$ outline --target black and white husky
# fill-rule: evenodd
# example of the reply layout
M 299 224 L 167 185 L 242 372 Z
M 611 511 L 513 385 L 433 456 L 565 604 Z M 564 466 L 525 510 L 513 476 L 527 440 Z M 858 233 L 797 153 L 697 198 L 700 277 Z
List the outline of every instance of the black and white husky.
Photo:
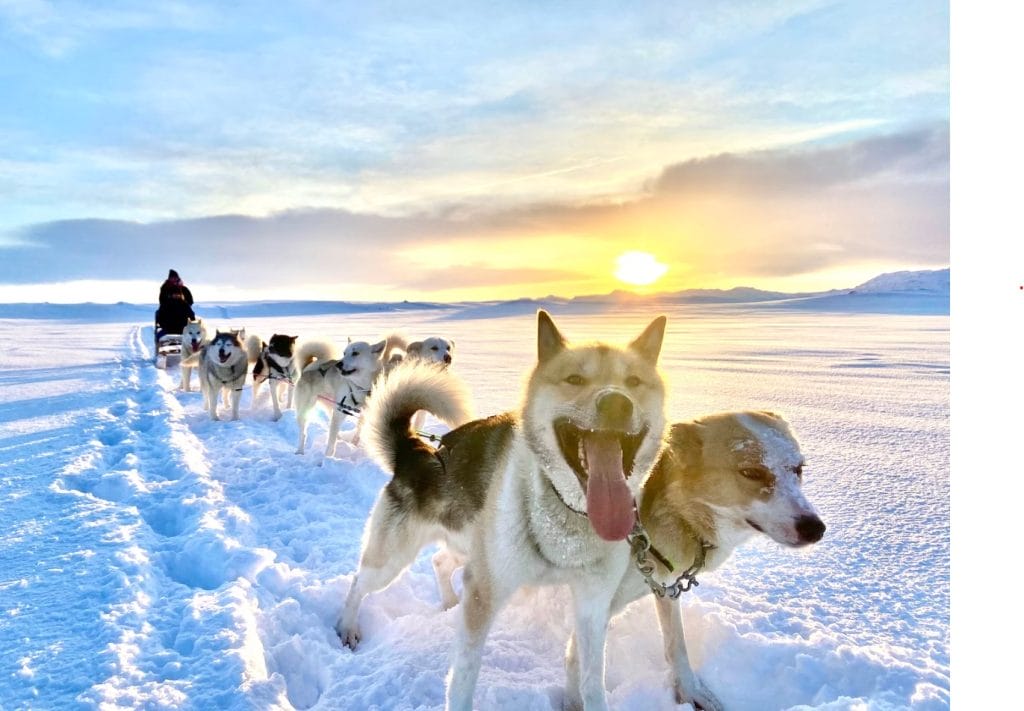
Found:
M 233 420 L 237 420 L 239 404 L 248 371 L 248 362 L 246 352 L 239 333 L 233 332 L 224 333 L 218 330 L 212 340 L 202 348 L 199 369 L 200 382 L 204 397 L 204 401 L 212 420 L 218 420 L 217 407 L 220 396 L 223 392 L 226 401 L 230 399 Z
M 454 425 L 466 416 L 464 397 L 446 368 L 416 364 L 396 368 L 379 386 L 366 411 L 367 450 L 394 477 L 379 495 L 367 523 L 359 566 L 335 629 L 345 645 L 355 648 L 360 639 L 358 612 L 362 597 L 389 584 L 428 542 L 443 541 L 466 561 L 460 628 L 447 684 L 448 709 L 469 711 L 490 623 L 511 595 L 522 585 L 568 584 L 575 607 L 575 655 L 579 665 L 578 686 L 567 693 L 588 709 L 604 709 L 604 646 L 611 605 L 631 558 L 625 540 L 636 522 L 634 501 L 659 455 L 665 432 L 665 386 L 657 366 L 666 320 L 658 317 L 626 348 L 598 343 L 578 346 L 567 343 L 545 311 L 538 314 L 538 361 L 530 377 L 521 411 L 468 422 L 444 436 L 437 451 L 417 438 L 408 426 L 414 412 L 423 408 Z
M 280 334 L 274 334 L 266 344 L 253 335 L 246 340 L 246 348 L 249 353 L 250 361 L 254 362 L 252 373 L 252 396 L 251 407 L 255 408 L 260 387 L 264 382 L 268 383 L 274 410 L 274 421 L 279 420 L 282 414 L 280 404 L 281 394 L 284 390 L 287 394 L 285 408 L 291 408 L 294 388 L 298 375 L 295 355 L 295 345 L 298 337 Z

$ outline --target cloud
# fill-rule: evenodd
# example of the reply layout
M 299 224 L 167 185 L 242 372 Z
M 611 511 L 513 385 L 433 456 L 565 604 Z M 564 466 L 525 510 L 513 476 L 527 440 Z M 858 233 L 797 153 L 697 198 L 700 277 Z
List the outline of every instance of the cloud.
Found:
M 763 193 L 814 190 L 879 179 L 908 180 L 918 177 L 940 177 L 948 175 L 949 157 L 949 134 L 947 125 L 888 135 L 873 137 L 837 146 L 813 146 L 795 149 L 760 151 L 743 155 L 725 154 L 685 162 L 667 167 L 650 188 L 654 193 L 682 195 L 695 192 Z
M 501 208 L 482 200 L 440 205 L 398 216 L 325 209 L 292 210 L 261 217 L 230 215 L 143 223 L 111 220 L 68 220 L 33 225 L 0 244 L 0 283 L 23 284 L 81 279 L 161 279 L 171 266 L 191 282 L 289 285 L 332 284 L 365 292 L 385 287 L 427 299 L 436 291 L 517 288 L 521 294 L 587 288 L 610 275 L 612 258 L 626 249 L 647 250 L 674 267 L 667 278 L 692 280 L 707 277 L 791 276 L 854 263 L 941 265 L 948 264 L 949 226 L 948 127 L 944 124 L 852 141 L 806 144 L 787 149 L 718 155 L 668 166 L 634 199 L 586 203 L 546 201 Z
M 358 279 L 380 269 L 394 246 L 434 238 L 437 234 L 458 232 L 460 227 L 428 217 L 402 218 L 358 214 L 337 210 L 293 210 L 265 217 L 229 215 L 145 223 L 95 219 L 59 221 L 32 226 L 18 233 L 15 244 L 3 248 L 5 258 L 0 265 L 0 283 L 31 283 L 39 281 L 41 270 L 51 280 L 98 278 L 150 278 L 166 264 L 188 264 L 190 278 L 208 281 L 238 278 L 240 272 L 257 279 L 299 279 L 343 273 Z

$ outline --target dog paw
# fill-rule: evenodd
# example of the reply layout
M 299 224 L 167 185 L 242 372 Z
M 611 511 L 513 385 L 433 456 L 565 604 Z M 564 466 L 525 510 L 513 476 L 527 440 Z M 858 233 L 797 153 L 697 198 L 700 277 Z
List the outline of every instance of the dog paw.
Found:
M 459 602 L 458 598 L 453 598 L 449 599 L 442 599 L 442 610 L 446 611 L 456 606 Z
M 344 628 L 339 626 L 336 631 L 343 645 L 354 651 L 355 651 L 361 640 L 361 635 L 358 628 Z
M 567 690 L 563 699 L 562 707 L 563 711 L 584 711 L 584 705 L 581 696 L 578 694 L 570 694 Z
M 691 689 L 684 688 L 682 684 L 678 682 L 674 685 L 675 695 L 677 704 L 691 704 L 699 711 L 724 711 L 724 707 L 714 694 L 710 692 L 703 683 L 697 680 Z

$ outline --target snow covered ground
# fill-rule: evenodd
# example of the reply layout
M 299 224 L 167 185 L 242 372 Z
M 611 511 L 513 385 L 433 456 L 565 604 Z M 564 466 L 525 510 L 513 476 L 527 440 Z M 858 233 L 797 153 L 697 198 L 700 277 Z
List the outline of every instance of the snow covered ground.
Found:
M 341 647 L 332 628 L 356 564 L 364 520 L 386 476 L 357 449 L 340 443 L 337 458 L 323 458 L 326 416 L 315 421 L 308 455 L 294 455 L 297 432 L 293 411 L 274 423 L 266 399 L 250 412 L 248 388 L 239 422 L 210 422 L 198 393 L 178 392 L 178 369 L 160 372 L 151 363 L 151 327 L 126 305 L 123 323 L 108 311 L 102 320 L 54 319 L 42 308 L 31 318 L 0 318 L 0 452 L 0 709 L 97 707 L 180 708 L 420 709 L 439 708 L 457 611 L 441 612 L 427 550 L 408 573 L 362 605 L 364 643 L 356 654 Z M 808 462 L 805 487 L 829 528 L 821 544 L 795 552 L 758 539 L 682 600 L 691 657 L 700 674 L 731 710 L 949 708 L 949 318 L 945 315 L 886 315 L 742 305 L 674 306 L 661 362 L 671 383 L 670 411 L 675 420 L 732 408 L 765 408 L 785 413 L 801 437 Z M 455 368 L 470 384 L 480 416 L 513 408 L 535 353 L 535 320 L 513 308 L 474 319 L 455 309 L 352 314 L 288 315 L 270 306 L 213 322 L 268 336 L 274 332 L 370 339 L 398 330 L 413 338 L 441 334 L 456 340 Z M 561 707 L 562 651 L 570 628 L 562 589 L 523 590 L 501 614 L 489 639 L 476 699 L 481 709 L 547 709 Z M 607 685 L 613 709 L 673 709 L 653 605 L 642 599 L 613 621 L 609 636 Z M 557 323 L 570 338 L 624 341 L 639 333 L 651 313 L 562 314 L 553 306 Z

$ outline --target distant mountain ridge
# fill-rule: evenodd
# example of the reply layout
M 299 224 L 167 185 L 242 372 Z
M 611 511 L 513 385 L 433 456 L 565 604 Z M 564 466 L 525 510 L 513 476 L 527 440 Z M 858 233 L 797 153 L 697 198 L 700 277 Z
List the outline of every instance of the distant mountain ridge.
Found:
M 601 295 L 589 295 L 570 298 L 555 296 L 494 301 L 443 303 L 434 302 L 259 301 L 247 302 L 201 302 L 195 309 L 200 316 L 225 319 L 267 316 L 288 316 L 425 311 L 436 312 L 439 317 L 464 319 L 497 317 L 526 314 L 543 307 L 561 313 L 589 314 L 624 308 L 649 308 L 658 302 L 667 306 L 748 304 L 752 307 L 849 312 L 942 314 L 949 312 L 950 269 L 883 273 L 853 288 L 809 293 L 788 293 L 762 290 L 750 287 L 736 287 L 729 289 L 693 289 L 649 295 L 620 290 Z M 0 304 L 0 318 L 55 320 L 88 320 L 101 322 L 150 321 L 156 304 L 133 304 L 121 302 L 116 304 L 80 303 L 76 304 L 24 303 Z
M 914 292 L 927 292 L 939 294 L 950 294 L 950 268 L 940 270 L 922 271 L 901 271 L 882 274 L 852 289 L 850 293 L 891 293 Z

